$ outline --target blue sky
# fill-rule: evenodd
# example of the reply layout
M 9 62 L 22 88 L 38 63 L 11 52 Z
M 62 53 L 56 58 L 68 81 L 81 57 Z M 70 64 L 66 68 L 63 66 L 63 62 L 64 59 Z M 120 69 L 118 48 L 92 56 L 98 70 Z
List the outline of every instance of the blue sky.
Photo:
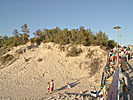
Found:
M 122 27 L 119 32 L 119 36 L 123 36 L 121 38 L 121 44 L 124 45 L 132 44 L 133 46 L 133 0 L 0 0 L 0 35 L 7 35 L 11 36 L 14 29 L 18 29 L 19 33 L 21 31 L 20 27 L 24 24 L 27 24 L 29 29 L 30 29 L 30 35 L 32 36 L 34 32 L 38 29 L 44 30 L 42 29 L 46 28 L 50 28 L 49 29 L 57 27 L 57 26 L 61 28 L 61 29 L 66 28 L 70 29 L 75 28 L 75 29 L 81 27 L 79 26 L 83 26 L 87 29 L 90 29 L 95 33 L 101 30 L 106 33 L 107 36 L 108 34 L 109 39 L 112 39 L 116 41 L 117 34 L 113 27 L 118 25 Z M 119 39 L 119 44 L 120 42 L 120 37 Z

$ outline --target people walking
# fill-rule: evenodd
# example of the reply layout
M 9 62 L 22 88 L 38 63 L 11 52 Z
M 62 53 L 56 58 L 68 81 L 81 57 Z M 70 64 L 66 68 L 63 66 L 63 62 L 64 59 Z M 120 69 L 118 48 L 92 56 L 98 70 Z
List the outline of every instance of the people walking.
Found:
M 129 71 L 128 70 L 128 68 L 124 60 L 124 58 L 119 57 L 119 67 L 121 67 L 122 71 L 123 72 Z
M 54 82 L 53 78 L 50 83 L 50 93 L 52 93 L 54 89 L 54 84 L 53 80 Z

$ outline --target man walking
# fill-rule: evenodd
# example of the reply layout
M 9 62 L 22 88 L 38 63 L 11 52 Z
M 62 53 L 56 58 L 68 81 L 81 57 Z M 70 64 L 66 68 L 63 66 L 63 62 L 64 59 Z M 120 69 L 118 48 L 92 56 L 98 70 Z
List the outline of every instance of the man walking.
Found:
M 54 89 L 54 84 L 53 80 L 54 82 L 53 78 L 50 83 L 50 93 L 52 93 Z

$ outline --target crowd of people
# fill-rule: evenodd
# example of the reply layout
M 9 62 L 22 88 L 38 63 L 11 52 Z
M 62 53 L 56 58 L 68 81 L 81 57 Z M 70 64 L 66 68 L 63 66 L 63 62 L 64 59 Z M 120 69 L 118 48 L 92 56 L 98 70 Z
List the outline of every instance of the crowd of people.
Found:
M 126 65 L 126 62 L 133 58 L 133 46 L 128 46 L 126 47 L 119 47 L 118 50 L 118 55 L 117 53 L 117 49 L 115 48 L 111 49 L 109 53 L 110 61 L 111 66 L 112 64 L 111 68 L 112 68 L 114 67 L 112 66 L 117 64 L 117 55 L 118 57 L 118 66 L 121 67 L 123 73 L 124 72 L 128 70 L 128 69 Z M 115 67 L 114 70 L 115 72 Z
M 128 46 L 126 47 L 119 47 L 118 49 L 118 53 L 117 55 L 117 51 L 116 47 L 110 50 L 109 55 L 109 64 L 108 68 L 109 66 L 108 70 L 104 71 L 104 76 L 106 82 L 106 77 L 107 79 L 109 75 L 110 76 L 114 75 L 116 67 L 121 67 L 121 72 L 125 72 L 128 71 L 127 63 L 126 62 L 133 58 L 133 46 Z M 104 96 L 105 93 L 106 95 L 106 91 L 105 86 L 106 85 L 102 86 L 102 89 L 101 86 L 99 91 L 98 91 L 94 88 L 93 90 L 92 88 L 91 95 L 100 99 L 101 100 L 103 100 Z M 117 63 L 117 56 L 118 58 L 118 66 Z M 126 84 L 122 85 L 125 86 L 125 85 Z
M 125 62 L 126 61 L 130 60 L 133 56 L 133 46 L 128 46 L 126 47 L 119 47 L 118 50 L 118 56 L 122 58 L 124 58 Z M 112 49 L 111 49 L 109 53 L 111 63 L 114 64 L 116 63 L 117 57 L 117 51 L 116 47 Z

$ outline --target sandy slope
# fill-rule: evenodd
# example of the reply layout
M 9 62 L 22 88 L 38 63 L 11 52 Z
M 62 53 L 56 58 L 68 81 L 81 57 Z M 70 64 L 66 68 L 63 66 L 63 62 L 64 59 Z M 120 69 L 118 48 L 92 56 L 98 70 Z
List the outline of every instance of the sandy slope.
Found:
M 19 58 L 10 65 L 3 66 L 5 67 L 1 69 L 0 70 L 0 98 L 7 100 L 12 98 L 12 100 L 35 100 L 44 99 L 42 98 L 48 99 L 48 97 L 52 96 L 57 93 L 63 93 L 64 91 L 68 91 L 65 87 L 68 80 L 72 87 L 69 91 L 70 92 L 75 93 L 79 93 L 79 91 L 86 91 L 86 90 L 90 91 L 91 87 L 95 86 L 98 88 L 99 84 L 100 86 L 101 75 L 105 66 L 106 62 L 106 52 L 99 48 L 98 46 L 94 47 L 89 47 L 79 46 L 77 47 L 82 48 L 83 52 L 79 56 L 75 57 L 66 57 L 66 52 L 71 49 L 70 48 L 69 46 L 65 46 L 65 51 L 60 50 L 60 46 L 52 43 L 49 43 L 45 44 L 41 44 L 39 47 L 28 50 L 23 54 L 20 55 Z M 52 79 L 54 79 L 55 87 L 56 92 L 52 94 L 48 95 L 44 94 L 47 92 L 47 82 L 51 80 Z M 20 46 L 15 48 L 9 52 L 7 52 L 15 56 L 15 51 L 21 47 L 22 48 L 23 47 L 24 49 L 24 46 Z M 24 58 L 29 59 L 27 63 Z M 90 53 L 94 54 L 90 58 Z M 43 61 L 38 61 L 39 58 L 43 59 L 41 60 Z M 93 52 L 90 51 L 95 51 Z

